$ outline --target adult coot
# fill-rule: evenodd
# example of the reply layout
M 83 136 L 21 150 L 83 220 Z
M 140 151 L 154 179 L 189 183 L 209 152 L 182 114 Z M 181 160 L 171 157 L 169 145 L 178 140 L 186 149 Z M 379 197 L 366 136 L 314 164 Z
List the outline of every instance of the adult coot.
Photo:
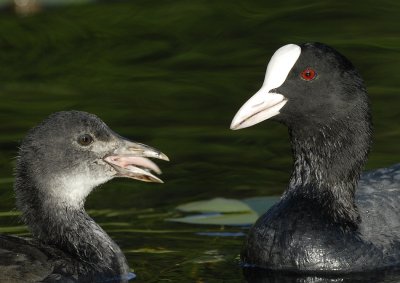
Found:
M 332 48 L 320 43 L 308 43 L 300 45 L 288 44 L 277 50 L 268 64 L 264 83 L 260 90 L 243 105 L 232 121 L 231 128 L 235 130 L 251 126 L 269 118 L 288 126 L 294 162 L 289 184 L 280 201 L 258 219 L 250 231 L 242 252 L 242 259 L 247 265 L 277 270 L 300 272 L 330 272 L 343 273 L 385 268 L 400 264 L 400 164 L 387 168 L 368 173 L 359 180 L 371 145 L 372 126 L 367 94 L 360 74 L 347 59 Z
M 150 182 L 163 182 L 150 172 L 160 173 L 160 169 L 146 157 L 168 160 L 166 155 L 148 146 L 127 140 L 115 133 L 95 115 L 77 111 L 69 111 L 52 114 L 35 128 L 31 129 L 21 144 L 15 172 L 16 178 L 14 186 L 18 209 L 22 211 L 22 218 L 28 226 L 34 237 L 33 239 L 2 235 L 0 237 L 0 282 L 51 282 L 55 281 L 70 282 L 124 281 L 130 277 L 126 259 L 118 246 L 94 220 L 85 212 L 84 203 L 87 196 L 95 187 L 116 177 L 125 177 Z

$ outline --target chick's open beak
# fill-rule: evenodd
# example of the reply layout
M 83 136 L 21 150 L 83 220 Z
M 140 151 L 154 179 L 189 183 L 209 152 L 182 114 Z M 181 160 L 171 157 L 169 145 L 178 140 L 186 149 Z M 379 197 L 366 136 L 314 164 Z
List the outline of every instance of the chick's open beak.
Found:
M 116 177 L 125 177 L 147 182 L 155 182 L 162 183 L 164 182 L 152 173 L 161 174 L 160 168 L 152 161 L 147 158 L 154 158 L 169 161 L 169 158 L 161 152 L 144 144 L 133 142 L 126 140 L 122 140 L 122 145 L 115 150 L 112 154 L 105 157 L 104 160 L 114 168 L 117 172 Z

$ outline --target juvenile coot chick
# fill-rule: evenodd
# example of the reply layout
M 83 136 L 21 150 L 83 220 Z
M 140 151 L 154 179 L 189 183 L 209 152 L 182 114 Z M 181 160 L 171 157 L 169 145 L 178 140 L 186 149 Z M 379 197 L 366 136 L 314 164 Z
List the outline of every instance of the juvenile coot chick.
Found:
M 85 212 L 84 205 L 85 199 L 94 188 L 116 177 L 125 177 L 150 182 L 163 182 L 151 172 L 160 173 L 160 169 L 146 157 L 168 160 L 166 155 L 148 146 L 127 140 L 115 133 L 95 115 L 77 111 L 69 111 L 52 114 L 35 128 L 31 129 L 21 144 L 16 169 L 15 191 L 18 209 L 22 211 L 22 217 L 33 235 L 33 239 L 2 235 L 0 237 L 0 280 L 10 282 L 51 282 L 55 281 L 72 282 L 125 281 L 130 275 L 126 259 L 120 249 L 99 225 Z
M 371 145 L 372 128 L 367 94 L 360 74 L 347 59 L 332 48 L 320 43 L 309 43 L 300 45 L 289 44 L 277 50 L 268 64 L 264 83 L 260 90 L 243 105 L 232 121 L 231 128 L 235 130 L 251 126 L 269 118 L 288 126 L 294 162 L 289 184 L 280 201 L 257 220 L 250 231 L 243 248 L 242 259 L 247 266 L 255 266 L 275 270 L 302 272 L 344 273 L 386 268 L 400 264 L 400 164 L 364 175 L 356 193 L 356 188 Z

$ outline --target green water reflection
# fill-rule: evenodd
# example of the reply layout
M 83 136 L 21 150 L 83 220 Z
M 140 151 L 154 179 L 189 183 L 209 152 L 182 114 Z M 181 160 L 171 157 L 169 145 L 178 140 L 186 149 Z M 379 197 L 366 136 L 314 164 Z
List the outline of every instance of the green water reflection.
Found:
M 28 129 L 54 111 L 76 109 L 95 113 L 120 134 L 153 146 L 168 154 L 172 162 L 162 164 L 164 185 L 118 180 L 108 183 L 89 197 L 87 207 L 91 214 L 121 246 L 138 277 L 135 282 L 244 282 L 237 260 L 243 237 L 204 236 L 198 232 L 247 232 L 242 227 L 200 226 L 163 221 L 180 215 L 174 209 L 178 204 L 216 197 L 239 198 L 281 194 L 288 179 L 291 163 L 290 151 L 286 129 L 280 125 L 267 122 L 246 130 L 233 132 L 228 129 L 231 119 L 243 102 L 261 86 L 267 61 L 274 51 L 283 44 L 319 41 L 333 46 L 348 57 L 358 67 L 366 82 L 371 98 L 375 129 L 375 142 L 367 167 L 373 168 L 386 166 L 400 161 L 400 109 L 400 82 L 399 78 L 400 54 L 399 20 L 400 2 L 395 0 L 379 1 L 323 1 L 315 2 L 293 1 L 197 1 L 120 1 L 51 9 L 30 17 L 22 17 L 3 11 L 0 18 L 0 177 L 0 233 L 27 234 L 15 210 L 12 189 L 12 170 L 19 141 Z

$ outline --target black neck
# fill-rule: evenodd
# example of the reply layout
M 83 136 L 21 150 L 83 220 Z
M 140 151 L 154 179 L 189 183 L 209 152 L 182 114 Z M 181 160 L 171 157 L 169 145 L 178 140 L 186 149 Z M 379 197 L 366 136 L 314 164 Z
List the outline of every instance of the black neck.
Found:
M 342 224 L 347 227 L 356 228 L 360 220 L 355 201 L 355 192 L 362 169 L 367 159 L 367 155 L 370 147 L 371 133 L 370 117 L 368 113 L 357 114 L 356 111 L 342 119 L 333 119 L 329 123 L 319 127 L 290 127 L 289 131 L 294 159 L 294 166 L 289 186 L 284 197 L 300 199 L 318 207 L 323 217 L 330 218 L 333 222 Z
M 105 232 L 85 211 L 83 207 L 75 207 L 69 206 L 65 203 L 54 202 L 48 197 L 41 195 L 41 190 L 36 188 L 24 169 L 24 165 L 19 163 L 15 187 L 18 208 L 22 211 L 24 221 L 28 226 L 34 236 L 44 243 L 50 245 L 54 246 L 71 256 L 72 260 L 77 261 L 77 272 L 81 275 L 108 277 L 127 274 L 129 270 L 125 257 L 120 249 Z

